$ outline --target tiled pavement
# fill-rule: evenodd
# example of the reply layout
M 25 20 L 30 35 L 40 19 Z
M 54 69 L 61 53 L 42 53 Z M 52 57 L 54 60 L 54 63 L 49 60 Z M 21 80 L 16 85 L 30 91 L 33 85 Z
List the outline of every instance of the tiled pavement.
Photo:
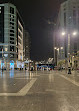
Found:
M 6 71 L 2 74 L 0 71 L 0 111 L 79 111 L 79 80 L 79 73 L 73 71 L 71 75 L 69 75 L 64 71 L 42 71 L 34 72 L 14 71 L 6 72 Z

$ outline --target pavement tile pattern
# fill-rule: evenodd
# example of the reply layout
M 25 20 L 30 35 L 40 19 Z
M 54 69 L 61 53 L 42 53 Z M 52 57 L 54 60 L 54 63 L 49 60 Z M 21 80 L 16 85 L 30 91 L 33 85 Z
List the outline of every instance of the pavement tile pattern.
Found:
M 58 71 L 54 70 L 56 71 L 36 71 L 30 72 L 26 71 L 8 71 L 0 72 L 0 111 L 79 111 L 79 76 L 79 72 L 77 71 L 72 71 L 72 73 L 73 74 L 69 75 L 64 71 Z

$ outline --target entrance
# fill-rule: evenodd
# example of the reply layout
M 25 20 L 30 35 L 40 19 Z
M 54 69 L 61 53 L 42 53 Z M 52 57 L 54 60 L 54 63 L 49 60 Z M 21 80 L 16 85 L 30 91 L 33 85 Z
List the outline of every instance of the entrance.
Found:
M 5 67 L 4 60 L 1 60 L 1 69 L 5 69 L 3 68 Z
M 10 69 L 14 69 L 14 61 L 12 59 L 10 62 Z

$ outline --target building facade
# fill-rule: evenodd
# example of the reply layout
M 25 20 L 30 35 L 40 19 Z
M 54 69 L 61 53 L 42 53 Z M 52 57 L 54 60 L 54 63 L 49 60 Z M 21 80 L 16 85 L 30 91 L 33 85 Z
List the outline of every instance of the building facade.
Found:
M 24 60 L 30 60 L 30 51 L 31 43 L 30 36 L 28 32 L 29 31 L 24 30 L 24 40 L 23 38 L 24 42 L 23 41 L 24 45 L 24 49 L 23 47 L 24 51 Z
M 20 60 L 18 61 L 23 61 L 23 36 L 24 24 L 20 16 L 18 11 L 14 5 L 10 3 L 6 3 L 4 4 L 0 4 L 0 59 L 1 67 L 0 65 L 1 69 L 3 67 L 9 68 L 14 67 L 12 68 L 17 67 L 17 61 Z M 10 65 L 15 64 L 12 66 Z
M 57 59 L 59 60 L 68 58 L 72 55 L 74 56 L 77 52 L 78 50 L 79 52 L 79 32 L 78 34 L 79 28 L 79 0 L 67 0 L 61 4 L 57 20 L 57 24 L 55 28 L 54 37 L 54 44 L 55 42 L 54 47 L 60 48 L 59 49 L 59 54 L 57 50 L 56 53 L 57 51 Z

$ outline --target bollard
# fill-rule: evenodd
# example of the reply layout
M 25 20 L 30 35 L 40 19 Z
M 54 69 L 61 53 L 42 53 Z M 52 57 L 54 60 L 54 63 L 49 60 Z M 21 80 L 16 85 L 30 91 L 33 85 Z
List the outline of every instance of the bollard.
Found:
M 71 67 L 68 67 L 68 74 L 71 74 Z

